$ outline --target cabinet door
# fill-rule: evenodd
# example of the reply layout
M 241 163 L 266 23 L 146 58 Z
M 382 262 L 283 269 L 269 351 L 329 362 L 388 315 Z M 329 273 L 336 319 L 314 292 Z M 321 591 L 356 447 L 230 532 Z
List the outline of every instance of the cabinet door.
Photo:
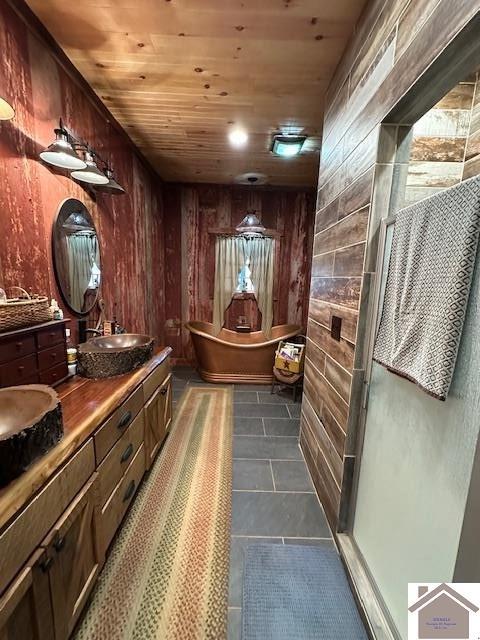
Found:
M 145 435 L 146 467 L 149 469 L 165 437 L 171 421 L 171 394 L 170 375 L 157 389 L 153 394 L 145 406 Z
M 5 593 L 0 599 L 0 640 L 54 640 L 54 634 L 53 619 L 47 570 L 48 568 L 46 551 L 41 549 L 36 551 Z
M 97 577 L 101 564 L 101 560 L 95 528 L 98 514 L 98 493 L 97 474 L 94 474 L 53 528 L 44 543 L 50 564 L 49 575 L 56 640 L 66 640 L 72 631 Z

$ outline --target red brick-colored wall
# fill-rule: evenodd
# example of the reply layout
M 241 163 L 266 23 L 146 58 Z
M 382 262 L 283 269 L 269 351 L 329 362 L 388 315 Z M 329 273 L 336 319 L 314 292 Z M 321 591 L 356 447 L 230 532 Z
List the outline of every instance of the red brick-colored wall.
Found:
M 14 106 L 16 113 L 14 120 L 0 123 L 0 287 L 19 285 L 29 290 L 56 298 L 64 306 L 56 286 L 51 257 L 51 229 L 59 203 L 67 197 L 75 197 L 84 202 L 93 216 L 100 239 L 102 267 L 102 285 L 101 296 L 105 299 L 109 316 L 116 314 L 119 322 L 131 331 L 148 332 L 162 340 L 164 324 L 164 263 L 163 220 L 160 179 L 142 159 L 126 135 L 108 119 L 108 114 L 97 102 L 92 91 L 86 89 L 69 63 L 61 59 L 49 44 L 6 3 L 0 3 L 0 94 Z M 112 196 L 85 189 L 68 177 L 50 169 L 39 160 L 38 153 L 51 142 L 60 116 L 76 135 L 89 141 L 113 166 L 117 178 L 127 191 L 126 196 Z

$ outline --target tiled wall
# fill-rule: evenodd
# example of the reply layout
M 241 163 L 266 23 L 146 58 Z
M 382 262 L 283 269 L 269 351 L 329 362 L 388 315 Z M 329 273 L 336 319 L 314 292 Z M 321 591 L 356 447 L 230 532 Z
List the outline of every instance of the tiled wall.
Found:
M 162 341 L 164 325 L 163 231 L 161 189 L 159 178 L 141 158 L 127 136 L 113 125 L 107 112 L 99 105 L 94 93 L 78 80 L 78 75 L 67 60 L 58 57 L 52 47 L 37 35 L 35 25 L 30 27 L 5 1 L 0 6 L 0 95 L 8 100 L 16 110 L 14 120 L 0 123 L 0 287 L 19 285 L 34 292 L 57 298 L 63 307 L 55 281 L 51 252 L 51 230 L 59 203 L 67 197 L 75 197 L 84 202 L 92 215 L 99 233 L 102 262 L 102 296 L 105 300 L 108 315 L 116 314 L 119 322 L 132 331 L 148 332 Z M 110 196 L 82 187 L 67 176 L 48 167 L 39 160 L 38 153 L 51 143 L 60 115 L 71 129 L 94 146 L 113 165 L 118 180 L 127 190 L 126 196 Z M 66 317 L 73 317 L 67 310 Z
M 464 167 L 463 180 L 474 176 L 480 174 L 480 70 L 476 75 L 476 82 L 473 101 L 471 117 L 466 147 L 465 163 Z
M 460 83 L 420 119 L 413 125 L 413 134 L 405 194 L 405 205 L 410 204 L 460 182 L 464 172 L 464 161 L 471 120 L 476 74 L 472 75 L 467 81 Z
M 168 341 L 174 348 L 174 357 L 189 362 L 195 361 L 189 333 L 182 327 L 189 319 L 212 322 L 214 276 L 215 235 L 210 232 L 216 229 L 232 229 L 239 224 L 249 210 L 255 210 L 265 226 L 276 231 L 279 235 L 276 256 L 274 292 L 274 324 L 294 323 L 306 327 L 315 208 L 315 190 L 293 190 L 289 189 L 214 185 L 202 185 L 166 184 L 164 190 L 165 225 L 166 235 L 166 289 L 168 293 L 166 301 L 166 333 Z
M 361 401 L 364 359 L 363 351 L 369 286 L 375 269 L 376 231 L 371 219 L 372 204 L 390 192 L 392 165 L 382 164 L 393 139 L 387 135 L 380 140 L 380 124 L 447 45 L 476 14 L 480 8 L 479 0 L 371 0 L 365 10 L 328 89 L 318 190 L 306 368 L 305 391 L 302 413 L 301 444 L 319 494 L 333 528 L 343 528 L 355 461 L 356 441 L 355 427 Z M 338 342 L 330 335 L 331 315 L 342 318 L 341 338 Z M 472 149 L 477 134 L 472 132 Z

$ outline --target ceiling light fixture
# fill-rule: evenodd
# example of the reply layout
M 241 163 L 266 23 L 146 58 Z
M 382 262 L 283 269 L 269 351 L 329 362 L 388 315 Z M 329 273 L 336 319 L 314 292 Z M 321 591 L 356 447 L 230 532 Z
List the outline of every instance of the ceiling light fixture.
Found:
M 95 161 L 95 154 L 92 150 L 88 149 L 85 152 L 85 160 L 86 168 L 77 170 L 71 172 L 71 176 L 76 180 L 96 185 L 106 185 L 109 183 L 109 179 L 98 167 Z
M 13 108 L 5 99 L 1 98 L 0 99 L 0 120 L 9 120 L 13 118 L 15 114 L 15 112 Z
M 67 131 L 63 127 L 55 129 L 56 139 L 49 147 L 39 154 L 41 159 L 47 163 L 57 167 L 73 170 L 84 169 L 87 167 L 86 162 L 80 158 L 71 143 Z
M 248 134 L 245 130 L 241 129 L 233 129 L 228 135 L 231 145 L 237 148 L 241 148 L 241 147 L 245 146 L 248 141 Z
M 262 224 L 259 219 L 257 215 L 255 210 L 251 211 L 248 211 L 247 214 L 242 221 L 236 228 L 238 234 L 244 237 L 264 237 L 266 229 Z
M 273 139 L 271 150 L 275 155 L 282 157 L 294 157 L 300 153 L 308 136 L 275 135 Z

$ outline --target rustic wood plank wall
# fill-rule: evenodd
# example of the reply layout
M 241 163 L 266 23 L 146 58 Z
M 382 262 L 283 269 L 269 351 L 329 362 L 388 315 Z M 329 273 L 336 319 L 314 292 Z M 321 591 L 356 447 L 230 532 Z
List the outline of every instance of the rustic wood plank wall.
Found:
M 116 314 L 119 322 L 131 331 L 148 332 L 163 342 L 164 320 L 164 248 L 161 189 L 159 178 L 141 158 L 128 138 L 111 123 L 104 111 L 97 106 L 95 95 L 76 80 L 77 72 L 59 59 L 47 43 L 36 34 L 34 25 L 28 25 L 4 1 L 0 5 L 0 79 L 1 95 L 11 102 L 17 111 L 14 120 L 0 123 L 0 226 L 2 233 L 0 245 L 0 287 L 18 286 L 55 298 L 63 305 L 54 277 L 51 252 L 51 229 L 59 202 L 68 197 L 75 197 L 84 202 L 92 215 L 99 233 L 102 261 L 102 285 L 101 296 L 105 299 L 109 316 Z M 38 159 L 38 153 L 51 143 L 60 115 L 71 129 L 94 146 L 113 165 L 118 180 L 127 190 L 126 196 L 111 196 L 83 188 L 68 177 L 50 169 Z M 71 312 L 65 311 L 66 317 L 72 317 Z
M 181 361 L 194 362 L 194 357 L 189 333 L 181 327 L 189 320 L 212 321 L 214 284 L 214 258 L 215 236 L 208 232 L 219 228 L 233 228 L 241 222 L 248 210 L 255 210 L 266 227 L 277 231 L 280 235 L 276 256 L 274 295 L 274 324 L 294 323 L 306 328 L 315 207 L 314 190 L 296 190 L 288 189 L 196 184 L 166 184 L 164 190 L 166 242 L 166 289 L 168 293 L 166 304 L 166 332 L 169 342 L 174 348 L 174 357 Z
M 305 393 L 302 408 L 301 444 L 316 487 L 332 527 L 342 529 L 354 467 L 356 447 L 354 425 L 359 410 L 363 379 L 364 336 L 368 302 L 368 292 L 375 266 L 377 234 L 371 216 L 381 198 L 384 214 L 388 210 L 393 164 L 387 164 L 397 141 L 397 128 L 381 130 L 381 123 L 445 48 L 476 15 L 480 8 L 480 0 L 371 0 L 360 19 L 328 90 L 319 176 L 306 359 Z M 469 137 L 472 164 L 478 161 L 478 124 Z M 329 335 L 332 315 L 342 318 L 340 341 Z

